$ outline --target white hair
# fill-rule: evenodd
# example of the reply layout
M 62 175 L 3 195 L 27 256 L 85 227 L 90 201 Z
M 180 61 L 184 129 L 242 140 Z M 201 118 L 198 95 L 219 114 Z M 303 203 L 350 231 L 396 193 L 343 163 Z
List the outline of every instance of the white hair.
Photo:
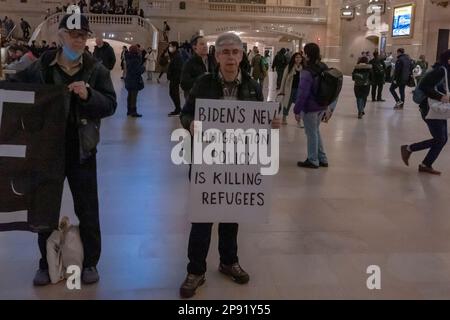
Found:
M 221 52 L 223 48 L 223 46 L 228 45 L 234 45 L 238 46 L 242 51 L 243 49 L 243 44 L 241 39 L 239 36 L 232 32 L 227 32 L 227 33 L 220 34 L 215 43 L 215 46 L 216 52 Z

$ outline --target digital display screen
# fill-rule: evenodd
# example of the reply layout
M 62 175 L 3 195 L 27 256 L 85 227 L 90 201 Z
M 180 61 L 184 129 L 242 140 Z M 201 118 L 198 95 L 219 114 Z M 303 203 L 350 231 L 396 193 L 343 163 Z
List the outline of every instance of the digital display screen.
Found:
M 403 6 L 394 8 L 393 20 L 392 29 L 392 37 L 403 37 L 412 35 L 412 29 L 413 9 L 413 5 L 407 5 Z

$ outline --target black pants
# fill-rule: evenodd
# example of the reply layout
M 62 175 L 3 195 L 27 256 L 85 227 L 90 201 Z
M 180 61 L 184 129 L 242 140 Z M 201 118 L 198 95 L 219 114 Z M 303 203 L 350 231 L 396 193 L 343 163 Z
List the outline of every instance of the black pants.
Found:
M 127 108 L 128 112 L 127 113 L 128 115 L 133 114 L 137 112 L 137 102 L 138 90 L 128 90 L 127 104 Z
M 284 70 L 285 69 L 281 70 L 283 69 L 278 69 L 276 70 L 277 74 L 277 90 L 279 90 L 281 86 Z
M 382 95 L 384 84 L 383 82 L 376 82 L 372 84 L 372 92 L 371 90 L 372 96 L 372 101 L 381 101 L 382 99 Z
M 180 94 L 180 83 L 176 81 L 170 81 L 169 88 L 169 94 L 175 106 L 175 112 L 177 112 L 181 111 Z
M 448 138 L 447 120 L 431 120 L 423 118 L 423 119 L 427 125 L 431 134 L 434 139 L 427 140 L 417 143 L 410 145 L 410 150 L 413 152 L 429 149 L 429 150 L 423 162 L 423 164 L 431 168 L 433 164 L 437 159 L 447 142 Z
M 29 30 L 23 30 L 23 39 L 25 40 L 29 39 Z
M 206 260 L 210 244 L 211 236 L 212 223 L 193 223 L 190 234 L 188 252 L 189 263 L 187 267 L 187 272 L 191 274 L 200 275 L 205 274 L 207 267 Z M 221 223 L 219 226 L 219 243 L 220 263 L 227 265 L 231 265 L 238 262 L 237 249 L 237 244 L 238 224 L 234 223 Z
M 101 238 L 99 216 L 99 211 L 97 185 L 96 157 L 94 155 L 81 165 L 76 155 L 70 155 L 66 157 L 66 175 L 73 197 L 74 207 L 76 215 L 80 222 L 80 234 L 83 245 L 84 253 L 84 258 L 83 267 L 90 267 L 96 266 L 99 260 L 101 251 Z M 48 269 L 46 256 L 47 252 L 46 247 L 47 240 L 52 233 L 39 233 L 38 238 L 38 243 L 42 257 L 39 264 L 41 269 Z
M 395 83 L 392 83 L 390 87 L 390 91 L 392 95 L 397 103 L 401 101 L 402 102 L 404 103 L 405 101 L 405 93 L 406 85 L 399 85 Z M 398 95 L 396 91 L 397 87 L 398 89 L 399 87 L 400 97 Z

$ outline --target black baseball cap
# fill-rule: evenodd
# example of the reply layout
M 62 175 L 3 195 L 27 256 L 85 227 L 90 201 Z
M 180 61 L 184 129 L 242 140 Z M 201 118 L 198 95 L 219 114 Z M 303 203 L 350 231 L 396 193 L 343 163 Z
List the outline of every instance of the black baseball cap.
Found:
M 64 16 L 63 16 L 59 24 L 59 28 L 57 29 L 76 30 L 82 30 L 88 32 L 88 33 L 92 33 L 92 32 L 89 27 L 89 22 L 86 16 L 80 14 L 80 29 L 76 28 L 77 29 L 72 28 L 69 28 L 67 24 L 68 20 L 72 15 L 73 14 L 68 14 Z

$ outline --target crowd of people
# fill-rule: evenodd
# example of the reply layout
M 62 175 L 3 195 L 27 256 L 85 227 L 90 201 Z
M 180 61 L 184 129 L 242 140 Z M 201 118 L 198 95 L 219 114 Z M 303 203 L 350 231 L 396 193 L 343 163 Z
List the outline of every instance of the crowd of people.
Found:
M 65 13 L 70 5 L 77 5 L 80 9 L 81 13 L 108 14 L 125 15 L 139 15 L 144 18 L 144 14 L 143 10 L 137 7 L 133 6 L 133 0 L 127 0 L 127 4 L 125 5 L 121 3 L 117 5 L 115 0 L 93 0 L 89 1 L 89 5 L 85 0 L 80 0 L 77 2 L 69 2 L 61 7 L 57 6 L 54 10 L 47 9 L 46 13 L 45 18 L 47 18 L 53 14 L 58 13 Z
M 86 49 L 86 42 L 91 32 L 87 18 L 82 16 L 80 30 L 68 29 L 66 15 L 60 22 L 58 34 L 60 41 L 60 47 L 53 43 L 49 46 L 44 42 L 38 47 L 33 43 L 29 48 L 22 44 L 11 45 L 8 50 L 10 62 L 7 67 L 14 67 L 19 72 L 11 77 L 10 81 L 60 84 L 65 85 L 76 99 L 69 99 L 66 142 L 66 171 L 72 191 L 76 214 L 80 221 L 80 231 L 85 257 L 81 280 L 88 285 L 100 281 L 97 266 L 100 256 L 101 243 L 96 174 L 95 145 L 88 148 L 79 137 L 79 112 L 87 122 L 99 126 L 100 119 L 110 116 L 115 112 L 117 104 L 109 70 L 114 68 L 116 61 L 113 48 L 101 39 L 97 39 L 93 54 Z M 224 33 L 217 38 L 214 46 L 209 48 L 204 37 L 197 34 L 182 45 L 175 41 L 168 42 L 167 48 L 158 55 L 154 48 L 143 49 L 139 44 L 122 48 L 121 63 L 125 87 L 128 92 L 127 103 L 127 116 L 140 118 L 137 108 L 138 93 L 146 86 L 142 75 L 147 74 L 147 80 L 152 81 L 158 66 L 161 72 L 157 80 L 166 72 L 174 110 L 168 115 L 179 117 L 181 125 L 193 135 L 194 129 L 194 117 L 197 99 L 217 99 L 259 101 L 264 101 L 263 88 L 270 66 L 268 53 L 261 55 L 256 46 L 246 55 L 242 40 L 235 33 Z M 382 101 L 382 89 L 386 81 L 392 81 L 390 90 L 396 101 L 395 110 L 403 109 L 405 101 L 405 86 L 415 84 L 427 97 L 420 104 L 421 114 L 432 135 L 432 139 L 401 147 L 401 156 L 407 166 L 413 152 L 429 149 L 428 154 L 419 167 L 420 172 L 437 175 L 441 173 L 432 167 L 448 140 L 447 121 L 426 119 L 430 109 L 429 98 L 448 103 L 450 94 L 444 84 L 443 79 L 450 83 L 450 50 L 443 53 L 440 59 L 428 73 L 428 65 L 423 56 L 416 64 L 401 47 L 397 52 L 391 80 L 388 64 L 394 60 L 374 52 L 372 57 L 366 52 L 359 58 L 352 75 L 359 119 L 364 117 L 366 102 L 372 88 L 372 101 Z M 329 121 L 335 109 L 338 96 L 324 103 L 319 94 L 321 75 L 330 68 L 322 62 L 320 47 L 315 43 L 307 43 L 301 52 L 290 53 L 287 49 L 281 49 L 274 58 L 272 69 L 276 74 L 278 95 L 282 97 L 282 119 L 273 118 L 272 128 L 277 129 L 286 124 L 291 108 L 298 123 L 303 123 L 307 140 L 307 160 L 296 163 L 300 168 L 316 169 L 329 167 L 329 162 L 320 131 L 321 123 Z M 180 288 L 180 296 L 190 299 L 205 281 L 206 263 L 210 240 L 212 223 L 193 223 L 189 237 L 187 275 Z M 237 252 L 238 223 L 224 223 L 219 225 L 220 271 L 238 284 L 246 284 L 251 277 L 240 265 Z M 39 245 L 42 256 L 34 281 L 34 285 L 46 285 L 50 283 L 45 243 L 51 232 L 39 232 Z M 184 93 L 185 105 L 181 106 L 180 95 L 180 86 Z M 57 76 L 48 78 L 41 76 L 43 70 Z M 96 140 L 94 136 L 88 136 L 89 141 Z

